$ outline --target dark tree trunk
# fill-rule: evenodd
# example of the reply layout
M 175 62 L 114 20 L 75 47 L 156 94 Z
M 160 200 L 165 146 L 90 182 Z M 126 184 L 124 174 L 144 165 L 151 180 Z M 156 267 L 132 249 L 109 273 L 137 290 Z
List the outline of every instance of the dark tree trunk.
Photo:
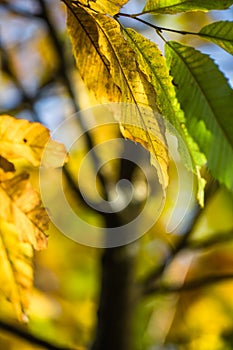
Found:
M 98 314 L 98 320 L 96 332 L 96 338 L 91 349 L 94 350 L 132 350 L 133 346 L 132 341 L 133 337 L 132 330 L 133 325 L 134 295 L 134 259 L 133 252 L 134 248 L 131 246 L 122 246 L 124 247 L 110 248 L 105 249 L 102 259 L 102 272 L 101 289 Z

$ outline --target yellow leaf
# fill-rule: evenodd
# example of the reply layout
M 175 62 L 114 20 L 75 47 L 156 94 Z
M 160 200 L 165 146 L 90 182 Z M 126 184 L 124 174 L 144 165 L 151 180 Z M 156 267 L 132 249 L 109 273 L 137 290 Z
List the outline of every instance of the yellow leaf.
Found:
M 101 15 L 95 15 L 96 21 L 99 27 L 99 41 L 101 49 L 103 53 L 110 63 L 112 79 L 122 92 L 121 102 L 123 102 L 122 107 L 120 120 L 121 130 L 124 136 L 140 143 L 151 153 L 151 163 L 156 167 L 160 182 L 165 190 L 168 184 L 168 164 L 169 160 L 168 155 L 167 144 L 165 136 L 165 130 L 162 119 L 159 116 L 159 111 L 157 103 L 157 97 L 153 86 L 139 69 L 137 63 L 135 54 L 122 34 L 119 24 L 114 19 Z
M 10 161 L 23 158 L 30 162 L 34 166 L 40 166 L 42 155 L 47 144 L 50 140 L 50 156 L 46 158 L 46 160 L 43 165 L 53 167 L 62 166 L 65 160 L 66 151 L 63 145 L 50 139 L 50 131 L 40 123 L 35 123 L 5 115 L 0 116 L 0 155 Z
M 128 0 L 116 0 L 118 1 L 112 0 L 93 0 L 95 1 L 90 1 L 90 7 L 94 10 L 100 13 L 107 14 L 113 16 L 119 12 L 120 8 L 128 2 Z
M 118 13 L 121 7 L 126 4 L 129 0 L 81 0 L 80 1 L 76 1 L 76 4 L 80 6 L 87 7 L 99 13 L 106 14 L 113 16 Z M 64 1 L 67 5 L 75 4 L 75 1 L 66 0 Z
M 48 227 L 49 219 L 44 208 L 41 207 L 41 201 L 39 195 L 32 187 L 28 179 L 29 175 L 26 173 L 22 173 L 4 181 L 0 181 L 0 195 L 1 211 L 0 216 L 7 222 L 13 224 L 18 232 L 21 241 L 30 243 L 35 249 L 40 250 L 47 247 L 47 238 L 44 232 Z
M 150 152 L 151 158 L 151 164 L 156 168 L 159 180 L 164 191 L 168 185 L 169 178 L 168 177 L 168 152 L 166 140 L 164 136 L 165 131 L 162 120 L 159 116 L 151 116 L 151 112 L 146 113 L 141 107 L 138 112 L 134 110 L 134 121 L 127 125 L 127 118 L 124 123 L 120 124 L 120 128 L 122 133 L 124 137 L 139 143 Z M 141 118 L 141 115 L 143 115 L 144 125 L 140 122 Z
M 32 288 L 33 276 L 32 262 L 33 254 L 32 248 L 30 244 L 21 242 L 13 224 L 11 224 L 0 218 L 0 262 L 1 260 L 0 269 L 0 291 L 13 305 L 19 320 L 23 321 L 27 321 L 27 317 L 26 315 Z
M 69 6 L 68 15 L 68 28 L 70 33 L 77 65 L 79 71 L 88 88 L 95 93 L 96 96 L 101 102 L 105 96 L 105 101 L 118 102 L 122 102 L 122 107 L 119 120 L 122 132 L 124 136 L 140 143 L 150 151 L 152 164 L 155 165 L 158 172 L 160 182 L 165 190 L 168 183 L 168 154 L 164 128 L 162 120 L 158 121 L 157 117 L 159 110 L 157 104 L 155 91 L 153 86 L 148 80 L 144 73 L 139 69 L 135 54 L 124 37 L 121 31 L 120 24 L 114 19 L 108 16 L 86 9 L 75 7 L 71 10 Z
M 118 87 L 116 86 L 111 78 L 109 63 L 105 57 L 101 54 L 98 39 L 98 30 L 94 18 L 85 10 L 79 7 L 70 7 L 69 5 L 67 13 L 67 27 L 70 35 L 77 67 L 80 75 L 89 90 L 91 90 L 99 101 L 104 102 L 114 101 L 119 101 L 121 93 Z

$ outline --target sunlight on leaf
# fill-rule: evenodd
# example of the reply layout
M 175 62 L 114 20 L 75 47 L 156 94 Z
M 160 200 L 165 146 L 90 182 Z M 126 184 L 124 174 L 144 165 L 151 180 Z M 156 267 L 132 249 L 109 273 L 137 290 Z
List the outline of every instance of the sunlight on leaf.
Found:
M 67 26 L 71 39 L 74 54 L 78 70 L 88 89 L 91 90 L 98 100 L 102 102 L 115 101 L 119 101 L 120 97 L 120 90 L 111 79 L 109 63 L 105 57 L 101 54 L 98 39 L 98 30 L 95 21 L 87 11 L 79 7 L 72 7 L 72 9 L 68 8 L 67 17 Z
M 226 51 L 233 55 L 233 22 L 223 21 L 218 21 L 220 22 L 215 22 L 208 25 L 202 28 L 199 33 L 201 34 L 201 36 L 210 41 L 218 45 Z
M 7 222 L 0 217 L 0 254 L 1 258 L 0 273 L 0 291 L 13 305 L 18 319 L 22 321 L 27 321 L 27 315 L 26 315 L 31 295 L 33 280 L 33 273 L 32 264 L 33 252 L 31 244 L 22 242 L 19 237 L 18 233 L 14 224 Z
M 166 45 L 166 55 L 176 85 L 177 95 L 187 118 L 187 126 L 190 133 L 199 145 L 201 149 L 205 154 L 208 160 L 208 167 L 214 176 L 229 189 L 233 192 L 233 161 L 233 125 L 232 121 L 233 99 L 233 92 L 225 78 L 213 61 L 206 55 L 190 47 L 182 45 L 176 42 L 168 42 Z
M 106 14 L 108 14 L 112 16 L 119 12 L 120 8 L 128 2 L 130 0 L 116 0 L 118 1 L 112 0 L 92 0 L 86 1 L 88 0 L 83 0 L 81 1 L 76 1 L 86 6 L 88 6 L 93 10 L 99 13 Z M 67 3 L 71 3 L 71 1 L 66 1 Z
M 216 1 L 210 0 L 148 0 L 144 8 L 143 12 L 157 13 L 166 14 L 173 14 L 181 12 L 194 11 L 199 11 L 220 10 L 226 9 L 233 4 L 233 0 L 214 0 Z
M 32 257 L 33 253 L 33 249 L 40 250 L 47 248 L 47 236 L 45 232 L 48 228 L 49 224 L 49 218 L 45 209 L 41 205 L 40 195 L 34 189 L 29 180 L 29 174 L 23 171 L 21 161 L 27 160 L 30 164 L 26 167 L 40 167 L 43 158 L 43 166 L 48 167 L 60 167 L 67 159 L 66 151 L 63 145 L 51 139 L 49 130 L 39 123 L 33 123 L 26 120 L 14 118 L 10 116 L 4 115 L 0 117 L 0 202 L 1 206 L 0 219 L 0 251 L 2 264 L 0 270 L 0 289 L 6 298 L 13 304 L 18 318 L 22 321 L 26 321 L 25 313 L 28 306 L 33 280 Z M 47 158 L 42 157 L 46 147 Z
M 150 151 L 152 156 L 152 162 L 156 167 L 161 183 L 165 189 L 168 183 L 168 156 L 164 128 L 162 121 L 158 123 L 155 116 L 159 111 L 156 101 L 156 95 L 152 85 L 138 68 L 135 54 L 132 50 L 122 34 L 119 23 L 112 18 L 101 14 L 97 14 L 89 9 L 84 10 L 76 7 L 68 11 L 68 26 L 78 69 L 86 84 L 89 89 L 94 92 L 98 100 L 102 101 L 105 96 L 105 101 L 118 102 L 122 102 L 123 106 L 120 119 L 121 129 L 124 136 L 140 143 Z M 145 116 L 141 109 L 148 109 Z M 158 139 L 156 135 L 160 135 Z
M 50 153 L 43 165 L 53 167 L 62 166 L 66 155 L 65 149 L 63 145 L 50 139 L 50 131 L 40 123 L 33 123 L 26 120 L 16 118 L 6 115 L 0 116 L 0 155 L 9 161 L 13 161 L 17 159 L 25 159 L 30 162 L 34 166 L 39 166 L 40 164 L 43 153 L 46 146 L 49 141 L 51 145 L 50 149 Z
M 47 247 L 47 237 L 44 232 L 48 227 L 49 219 L 44 208 L 41 207 L 41 201 L 39 195 L 32 187 L 29 181 L 29 175 L 25 172 L 15 176 L 10 179 L 0 182 L 1 217 L 7 222 L 13 224 L 18 231 L 21 242 L 29 242 L 35 249 L 40 250 Z
M 199 168 L 205 163 L 205 157 L 199 150 L 197 145 L 188 133 L 185 127 L 185 121 L 184 114 L 180 107 L 179 103 L 176 97 L 176 93 L 173 85 L 171 76 L 169 74 L 165 59 L 161 52 L 155 44 L 132 29 L 125 29 L 124 31 L 129 42 L 136 55 L 138 64 L 140 69 L 147 77 L 149 82 L 153 85 L 156 95 L 156 102 L 162 116 L 170 122 L 175 129 L 179 138 L 182 138 L 182 142 L 179 142 L 179 151 L 186 166 L 190 170 L 194 171 L 198 178 L 198 192 L 197 196 L 201 205 L 203 205 L 204 184 L 199 172 Z M 187 156 L 187 149 L 192 160 Z
M 130 105 L 125 107 L 125 111 L 123 109 L 124 121 L 120 123 L 120 129 L 124 137 L 131 140 L 139 143 L 150 152 L 151 164 L 156 168 L 159 180 L 164 191 L 168 185 L 169 180 L 168 175 L 168 161 L 169 163 L 167 144 L 164 136 L 165 134 L 165 128 L 162 119 L 160 115 L 152 114 L 150 110 L 146 110 L 143 108 L 138 107 L 134 107 Z M 129 115 L 134 117 L 133 121 L 128 118 Z M 141 121 L 143 119 L 144 126 Z

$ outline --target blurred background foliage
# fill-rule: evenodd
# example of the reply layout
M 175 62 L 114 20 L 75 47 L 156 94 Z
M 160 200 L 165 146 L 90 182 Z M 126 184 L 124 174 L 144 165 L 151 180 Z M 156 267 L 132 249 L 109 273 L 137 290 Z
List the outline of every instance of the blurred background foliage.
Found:
M 166 234 L 165 227 L 173 209 L 177 186 L 175 166 L 171 165 L 171 180 L 163 213 L 154 227 L 139 240 L 137 256 L 136 274 L 139 281 L 143 281 L 152 270 L 159 277 L 156 288 L 148 289 L 142 297 L 135 312 L 135 350 L 229 350 L 233 348 L 233 254 L 233 199 L 227 191 L 210 181 L 206 207 L 203 211 L 192 201 L 184 223 L 172 233 Z M 86 91 L 75 68 L 69 39 L 67 35 L 65 6 L 59 0 L 0 0 L 0 49 L 1 55 L 0 90 L 0 112 L 18 117 L 41 122 L 52 130 L 63 120 L 79 110 L 95 105 L 96 101 Z M 35 254 L 35 286 L 31 301 L 29 322 L 26 326 L 17 324 L 11 305 L 1 295 L 0 300 L 0 349 L 10 350 L 21 349 L 40 349 L 38 338 L 46 340 L 58 347 L 86 350 L 92 342 L 96 321 L 100 283 L 100 262 L 101 250 L 81 245 L 67 238 L 51 224 L 48 250 Z M 222 14 L 213 10 L 210 14 L 194 13 L 176 16 L 156 16 L 148 18 L 158 24 L 172 28 L 196 31 L 214 19 L 232 18 L 233 10 L 231 9 Z M 195 37 L 185 36 L 178 39 L 186 43 L 200 47 L 203 51 L 211 53 L 232 83 L 233 79 L 232 58 L 220 49 L 214 51 L 212 44 L 207 44 Z M 76 195 L 67 179 L 63 180 L 68 199 L 75 210 L 76 207 L 88 221 L 101 223 L 101 219 L 93 210 L 89 210 Z M 74 149 L 69 166 L 71 174 L 77 171 L 86 149 Z M 118 134 L 118 130 L 109 128 L 92 136 L 96 144 Z M 131 0 L 124 9 L 134 14 L 142 9 L 144 1 Z M 155 33 L 147 28 L 136 25 L 137 30 L 162 45 Z M 108 177 L 113 178 L 118 165 L 113 162 L 105 170 Z M 31 341 L 22 339 L 25 331 L 35 336 Z M 38 184 L 38 174 L 32 172 L 32 180 Z M 143 186 L 143 179 L 138 178 L 139 186 Z M 168 34 L 170 38 L 176 39 L 177 35 Z M 130 20 L 126 25 L 135 26 Z M 183 210 L 181 202 L 179 210 Z M 6 325 L 13 325 L 12 329 Z

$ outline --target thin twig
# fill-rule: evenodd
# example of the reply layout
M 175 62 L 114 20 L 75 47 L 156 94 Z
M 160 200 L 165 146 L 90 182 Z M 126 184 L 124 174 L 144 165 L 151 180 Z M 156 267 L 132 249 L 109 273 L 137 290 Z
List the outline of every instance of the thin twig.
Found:
M 209 275 L 186 282 L 183 284 L 163 284 L 155 286 L 151 286 L 151 287 L 144 291 L 144 296 L 148 296 L 152 294 L 165 294 L 176 293 L 192 291 L 195 289 L 197 289 L 209 286 L 218 283 L 233 279 L 233 273 L 227 273 L 229 274 L 213 275 Z
M 26 331 L 14 325 L 8 323 L 4 321 L 0 320 L 0 329 L 1 329 L 22 339 L 23 339 L 31 344 L 36 344 L 34 345 L 40 346 L 46 349 L 53 350 L 70 350 L 79 349 L 77 348 L 71 348 L 67 346 L 63 346 L 57 345 L 46 340 L 44 340 L 34 335 L 30 334 Z
M 233 230 L 229 230 L 231 231 L 223 232 L 217 232 L 211 235 L 212 236 L 201 240 L 192 240 L 188 242 L 187 249 L 198 250 L 200 250 L 212 247 L 218 244 L 224 244 L 228 242 L 233 240 Z
M 125 17 L 133 19 L 146 25 L 152 28 L 161 33 L 163 31 L 171 32 L 183 35 L 195 35 L 202 36 L 202 34 L 200 33 L 187 31 L 179 30 L 174 29 L 165 27 L 158 26 L 154 24 L 142 19 L 137 17 L 140 14 L 133 15 L 119 12 L 119 13 L 114 16 L 116 18 L 121 17 Z

